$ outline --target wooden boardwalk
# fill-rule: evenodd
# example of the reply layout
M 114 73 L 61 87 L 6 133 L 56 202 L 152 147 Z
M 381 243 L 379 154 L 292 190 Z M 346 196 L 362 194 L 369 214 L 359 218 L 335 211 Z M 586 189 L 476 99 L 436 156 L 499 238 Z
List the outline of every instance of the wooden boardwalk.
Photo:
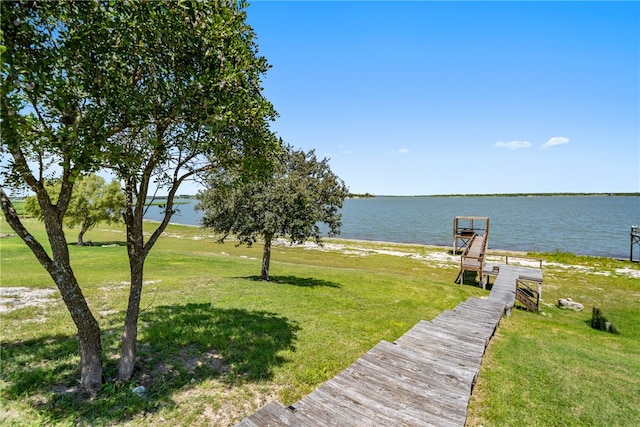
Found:
M 508 316 L 515 303 L 516 293 L 516 282 L 519 280 L 531 281 L 540 284 L 543 282 L 542 270 L 537 268 L 524 267 L 513 265 L 503 265 L 487 264 L 483 273 L 488 276 L 497 274 L 493 270 L 494 265 L 499 268 L 499 272 L 491 289 L 489 300 L 504 302 L 505 312 Z M 538 292 L 541 293 L 541 287 L 538 285 Z
M 298 426 L 464 426 L 471 392 L 487 345 L 493 335 L 506 308 L 513 307 L 515 300 L 515 281 L 519 274 L 535 275 L 534 269 L 502 266 L 488 299 L 470 298 L 451 310 L 446 310 L 431 321 L 421 321 L 393 343 L 382 341 L 346 369 L 288 408 L 277 402 L 271 402 L 238 424 L 237 427 Z

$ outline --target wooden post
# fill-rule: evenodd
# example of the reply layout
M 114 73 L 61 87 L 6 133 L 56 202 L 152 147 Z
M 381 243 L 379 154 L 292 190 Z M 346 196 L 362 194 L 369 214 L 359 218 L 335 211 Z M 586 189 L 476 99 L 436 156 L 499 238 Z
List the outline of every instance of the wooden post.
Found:
M 633 226 L 631 227 L 630 238 L 630 259 L 628 259 L 632 262 L 634 261 L 633 256 L 633 248 L 635 244 L 636 244 L 640 245 L 640 227 L 638 226 Z M 640 261 L 640 256 L 639 258 L 639 263 Z
M 541 299 L 542 286 L 542 282 L 537 282 L 537 292 L 538 290 L 537 302 L 538 312 L 541 312 L 540 302 L 542 298 Z

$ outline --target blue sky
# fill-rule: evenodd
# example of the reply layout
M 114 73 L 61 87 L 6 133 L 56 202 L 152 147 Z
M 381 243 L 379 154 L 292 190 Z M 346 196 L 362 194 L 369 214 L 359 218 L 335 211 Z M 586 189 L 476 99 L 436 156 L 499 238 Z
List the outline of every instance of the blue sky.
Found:
M 354 192 L 397 195 L 516 193 L 525 192 L 640 192 L 640 4 L 636 2 L 294 2 L 254 1 L 247 9 L 249 24 L 255 29 L 260 52 L 273 66 L 264 78 L 264 95 L 273 103 L 280 116 L 272 127 L 286 142 L 329 158 L 332 168 Z

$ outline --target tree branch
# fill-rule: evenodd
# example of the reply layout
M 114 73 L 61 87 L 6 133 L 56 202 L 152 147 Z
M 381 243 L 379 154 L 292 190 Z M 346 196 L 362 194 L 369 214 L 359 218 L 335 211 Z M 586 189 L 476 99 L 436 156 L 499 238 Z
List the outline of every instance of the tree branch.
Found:
M 3 212 L 8 223 L 11 227 L 33 252 L 38 260 L 47 271 L 52 271 L 52 264 L 53 262 L 49 255 L 43 247 L 28 231 L 23 225 L 12 203 L 1 186 L 0 187 L 0 204 Z
M 181 176 L 176 180 L 174 181 L 167 197 L 167 203 L 165 209 L 165 213 L 162 221 L 144 245 L 144 250 L 145 256 L 149 253 L 153 246 L 164 231 L 169 223 L 174 212 L 173 209 L 173 202 L 176 193 L 180 185 L 189 177 L 206 171 L 211 168 L 210 164 L 190 171 Z

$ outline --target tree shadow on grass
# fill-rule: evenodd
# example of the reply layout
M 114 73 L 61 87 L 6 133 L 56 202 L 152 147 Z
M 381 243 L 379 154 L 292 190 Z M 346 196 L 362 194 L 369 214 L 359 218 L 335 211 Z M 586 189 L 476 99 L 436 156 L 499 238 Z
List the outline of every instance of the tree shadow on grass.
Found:
M 294 351 L 298 326 L 286 318 L 268 312 L 217 308 L 208 303 L 156 307 L 142 313 L 140 317 L 138 352 L 133 381 L 119 386 L 114 381 L 117 371 L 117 358 L 110 358 L 109 353 L 116 350 L 121 328 L 103 330 L 103 347 L 105 351 L 104 373 L 106 382 L 98 396 L 93 399 L 78 392 L 79 364 L 77 341 L 75 336 L 46 336 L 27 341 L 2 343 L 2 356 L 3 362 L 2 379 L 6 384 L 0 391 L 2 399 L 26 402 L 48 423 L 93 424 L 111 424 L 126 421 L 144 413 L 150 413 L 175 405 L 171 397 L 177 392 L 187 390 L 208 379 L 217 378 L 229 385 L 259 381 L 271 378 L 273 368 L 287 362 L 280 352 L 287 350 Z M 132 393 L 132 389 L 139 385 L 145 386 L 146 392 L 142 398 Z
M 77 242 L 67 242 L 67 246 L 92 248 L 93 247 L 97 248 L 106 247 L 126 247 L 126 241 L 98 241 L 86 240 L 83 245 L 78 245 Z
M 283 284 L 304 287 L 330 287 L 339 288 L 342 286 L 333 282 L 309 277 L 305 278 L 294 276 L 289 275 L 287 276 L 270 276 L 268 283 Z M 260 276 L 249 276 L 247 277 L 243 277 L 243 279 L 247 279 L 255 281 L 261 281 Z

